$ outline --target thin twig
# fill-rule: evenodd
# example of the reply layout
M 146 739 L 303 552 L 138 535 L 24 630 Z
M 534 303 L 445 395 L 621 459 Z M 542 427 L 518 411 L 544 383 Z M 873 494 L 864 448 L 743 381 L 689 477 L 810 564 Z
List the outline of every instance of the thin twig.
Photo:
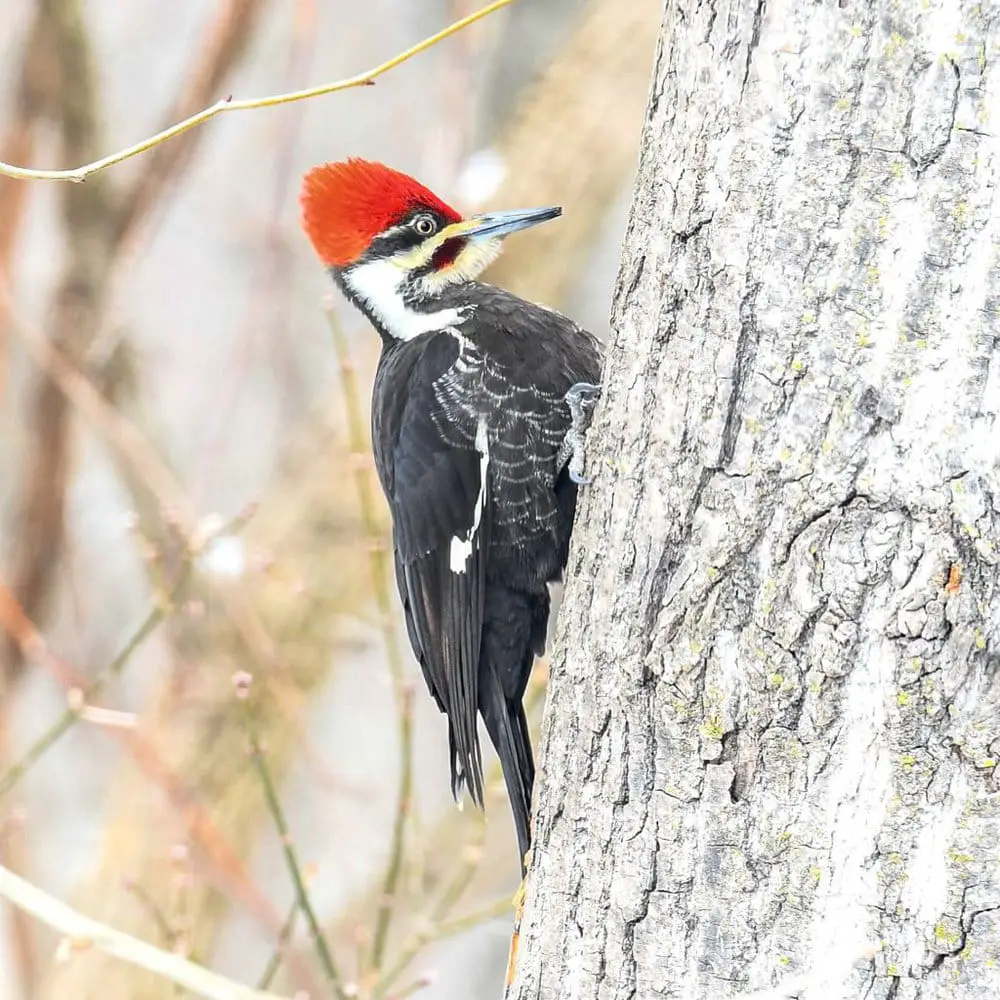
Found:
M 16 96 L 5 127 L 5 133 L 0 139 L 0 159 L 31 159 L 35 145 L 36 123 L 50 102 L 53 74 L 45 72 L 48 41 L 46 37 L 46 13 L 40 4 L 36 4 L 33 24 L 22 49 L 20 70 L 13 88 Z M 29 190 L 26 186 L 0 180 L 0 274 L 10 275 L 12 253 L 26 204 Z M 4 395 L 7 373 L 7 351 L 6 310 L 0 303 L 0 400 Z
M 108 683 L 121 674 L 135 653 L 165 618 L 172 606 L 174 599 L 185 584 L 189 570 L 189 564 L 185 563 L 175 583 L 163 597 L 155 602 L 145 617 L 110 663 L 100 671 L 77 702 L 70 704 L 52 726 L 41 735 L 15 764 L 10 767 L 0 778 L 0 799 L 9 793 L 23 778 L 33 766 L 79 719 L 85 708 L 101 693 Z
M 121 674 L 133 656 L 171 611 L 177 597 L 189 578 L 191 567 L 189 559 L 185 559 L 173 584 L 163 588 L 145 617 L 110 663 L 98 673 L 83 692 L 77 687 L 78 696 L 48 730 L 41 735 L 16 764 L 12 765 L 0 778 L 0 800 L 12 790 L 33 766 L 85 713 L 109 682 Z M 212 538 L 237 533 L 243 529 L 255 510 L 254 505 L 250 505 L 205 538 L 201 544 L 207 545 Z
M 431 985 L 432 979 L 430 976 L 424 976 L 412 981 L 404 987 L 387 997 L 386 1000 L 405 1000 Z
M 284 953 L 293 932 L 299 909 L 298 899 L 294 899 L 291 905 L 278 937 L 274 951 L 258 982 L 257 989 L 264 990 L 269 988 L 280 967 Z
M 280 840 L 288 871 L 295 890 L 297 907 L 305 917 L 324 973 L 339 1000 L 346 1000 L 341 977 L 312 905 L 298 858 L 276 787 L 259 740 L 255 719 L 248 703 L 248 681 L 243 674 L 237 680 L 237 696 L 243 705 L 245 726 L 250 746 L 250 755 L 259 776 L 266 803 Z
M 280 925 L 280 919 L 246 871 L 244 863 L 220 832 L 205 806 L 175 771 L 168 767 L 151 741 L 138 729 L 115 728 L 107 730 L 128 752 L 147 779 L 155 782 L 185 827 L 190 840 L 199 846 L 216 882 L 244 905 L 263 925 L 276 932 Z M 43 662 L 47 669 L 70 688 L 85 689 L 88 683 L 79 671 L 50 650 L 37 629 L 14 598 L 0 583 L 0 612 L 4 617 L 3 626 L 11 630 L 25 655 Z
M 156 498 L 162 509 L 171 509 L 178 530 L 188 545 L 197 533 L 197 518 L 185 493 L 169 468 L 160 458 L 140 430 L 112 407 L 89 379 L 74 367 L 62 351 L 45 340 L 41 333 L 24 322 L 13 311 L 9 288 L 0 275 L 0 306 L 10 309 L 13 327 L 31 357 L 81 415 L 128 465 Z
M 201 552 L 208 538 L 185 491 L 141 431 L 106 400 L 88 378 L 73 368 L 62 354 L 48 343 L 34 330 L 12 313 L 14 329 L 21 338 L 29 354 L 85 419 L 106 441 L 155 498 L 163 512 L 170 511 L 172 529 L 179 534 L 187 551 L 194 556 Z M 255 660 L 277 674 L 281 669 L 275 647 L 242 591 L 237 586 L 220 590 L 220 598 L 241 639 L 245 642 Z M 0 274 L 0 305 L 9 304 L 9 292 Z
M 393 964 L 382 976 L 372 990 L 372 997 L 377 999 L 384 996 L 399 977 L 426 946 L 468 931 L 486 922 L 511 912 L 512 906 L 510 897 L 503 897 L 490 904 L 460 917 L 430 925 L 424 931 L 415 933 Z M 405 987 L 398 995 L 406 996 L 413 991 Z
M 204 42 L 185 74 L 185 80 L 164 121 L 169 122 L 195 113 L 217 94 L 234 68 L 238 66 L 255 36 L 257 24 L 266 8 L 266 0 L 221 0 L 216 15 L 203 32 Z M 115 241 L 128 245 L 138 227 L 157 204 L 162 212 L 164 191 L 183 171 L 198 149 L 200 136 L 193 134 L 166 148 L 160 147 L 144 161 L 142 169 L 122 193 L 115 215 Z
M 412 688 L 404 685 L 398 696 L 398 708 L 401 767 L 391 842 L 389 862 L 386 871 L 376 921 L 372 952 L 372 967 L 378 969 L 382 962 L 400 885 L 405 851 L 405 836 L 411 805 L 413 777 L 412 718 Z
M 65 936 L 66 955 L 94 948 L 160 976 L 208 1000 L 281 1000 L 276 994 L 257 991 L 208 970 L 178 955 L 165 951 L 85 916 L 16 875 L 7 868 L 0 866 L 0 896 Z
M 196 127 L 223 113 L 279 106 L 358 87 L 372 85 L 377 78 L 473 23 L 510 4 L 514 0 L 495 0 L 489 5 L 458 21 L 383 63 L 358 75 L 307 89 L 259 98 L 237 100 L 225 99 L 136 144 L 92 162 L 73 169 L 47 170 L 20 167 L 0 161 L 0 173 L 17 179 L 66 181 L 79 182 L 100 171 L 147 151 Z
M 145 888 L 139 883 L 130 880 L 125 883 L 126 890 L 134 896 L 152 920 L 166 944 L 173 948 L 178 936 L 161 908 Z
M 348 425 L 348 440 L 355 470 L 355 483 L 370 548 L 372 579 L 396 702 L 399 728 L 400 770 L 396 807 L 388 861 L 376 918 L 371 957 L 372 968 L 378 969 L 383 960 L 402 875 L 407 823 L 411 809 L 413 764 L 412 692 L 406 682 L 403 653 L 393 617 L 389 581 L 388 553 L 384 533 L 376 517 L 376 500 L 370 472 L 360 394 L 346 336 L 331 304 L 327 302 L 326 313 L 340 370 L 341 385 Z
M 438 929 L 448 927 L 455 922 L 447 919 L 476 876 L 481 863 L 486 832 L 485 816 L 478 814 L 478 822 L 474 836 L 464 849 L 462 864 L 418 926 L 422 924 L 427 930 L 415 933 L 409 937 L 393 964 L 381 974 L 372 990 L 372 997 L 379 1000 L 406 969 L 425 945 L 431 941 L 448 934 L 438 934 Z M 511 910 L 511 902 L 508 896 L 502 904 Z M 491 904 L 490 909 L 501 904 Z

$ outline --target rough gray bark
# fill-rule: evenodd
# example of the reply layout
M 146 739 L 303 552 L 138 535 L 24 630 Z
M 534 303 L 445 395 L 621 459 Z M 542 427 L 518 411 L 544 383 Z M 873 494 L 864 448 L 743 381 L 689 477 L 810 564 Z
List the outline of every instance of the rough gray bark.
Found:
M 582 501 L 551 683 L 531 871 L 512 998 L 729 998 L 806 976 L 800 997 L 934 1000 L 1000 997 L 1000 585 L 1000 263 L 1000 148 L 988 113 L 1000 98 L 1000 5 L 969 0 L 668 0 L 648 110 L 637 188 L 618 286 L 604 398 L 588 448 L 595 482 Z

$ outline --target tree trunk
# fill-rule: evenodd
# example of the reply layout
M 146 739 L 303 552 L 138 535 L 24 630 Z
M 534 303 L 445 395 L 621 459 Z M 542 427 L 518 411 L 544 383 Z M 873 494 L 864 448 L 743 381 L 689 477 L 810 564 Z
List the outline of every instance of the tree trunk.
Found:
M 582 498 L 550 689 L 532 864 L 512 998 L 723 998 L 797 979 L 801 997 L 933 1000 L 1000 997 L 1000 586 L 1000 315 L 999 147 L 988 111 L 1000 98 L 998 9 L 972 0 L 715 0 L 668 0 L 646 121 L 638 181 L 617 292 L 603 400 L 588 446 L 593 485 Z

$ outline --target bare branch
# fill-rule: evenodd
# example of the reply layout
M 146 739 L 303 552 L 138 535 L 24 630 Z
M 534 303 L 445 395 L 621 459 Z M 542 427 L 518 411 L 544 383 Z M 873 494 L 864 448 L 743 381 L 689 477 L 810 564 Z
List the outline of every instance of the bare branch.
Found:
M 509 914 L 512 908 L 511 899 L 504 897 L 462 916 L 430 925 L 413 936 L 407 947 L 386 977 L 377 984 L 372 992 L 372 998 L 390 997 L 386 990 L 390 989 L 395 981 L 425 947 L 472 930 L 490 921 Z M 420 979 L 392 993 L 391 1000 L 400 1000 L 425 987 L 427 982 Z
M 287 868 L 294 887 L 298 910 L 304 915 L 325 975 L 335 994 L 341 1000 L 346 998 L 340 974 L 311 902 L 298 857 L 270 769 L 258 735 L 257 725 L 248 702 L 250 675 L 243 673 L 235 677 L 237 696 L 243 703 L 243 719 L 250 746 L 251 758 L 260 780 L 267 807 L 279 837 Z
M 475 22 L 510 4 L 514 0 L 495 0 L 493 2 L 373 68 L 358 75 L 307 89 L 259 98 L 236 100 L 226 98 L 209 107 L 142 141 L 110 155 L 73 169 L 47 170 L 20 167 L 0 161 L 0 174 L 19 179 L 81 182 L 93 174 L 147 151 L 196 127 L 225 112 L 242 111 L 284 105 L 358 87 L 372 85 L 377 78 Z
M 64 943 L 68 958 L 75 952 L 93 948 L 160 976 L 208 1000 L 282 1000 L 277 994 L 260 992 L 218 975 L 179 956 L 159 949 L 143 941 L 106 926 L 79 913 L 66 904 L 49 895 L 4 867 L 0 865 L 0 896 L 65 936 Z
M 107 402 L 91 381 L 74 367 L 59 349 L 46 341 L 41 334 L 22 322 L 12 310 L 12 327 L 33 360 L 90 426 L 100 434 L 113 450 L 135 473 L 156 498 L 162 509 L 170 509 L 176 518 L 178 529 L 186 542 L 190 543 L 197 533 L 197 518 L 186 494 L 170 470 L 157 455 L 148 441 L 138 429 Z M 10 297 L 5 283 L 0 277 L 0 306 L 11 307 Z
M 263 990 L 269 988 L 281 965 L 283 957 L 295 928 L 295 924 L 299 911 L 298 899 L 295 899 L 290 907 L 279 934 L 274 951 L 258 983 L 258 989 Z
M 504 898 L 464 917 L 448 920 L 450 913 L 471 884 L 479 869 L 482 858 L 486 824 L 483 820 L 476 831 L 476 840 L 465 848 L 462 864 L 425 918 L 418 921 L 419 929 L 407 938 L 392 964 L 382 971 L 371 992 L 373 998 L 383 998 L 422 950 L 429 944 L 472 928 L 482 922 L 512 911 L 513 907 L 510 898 Z
M 41 8 L 36 6 L 35 19 L 24 45 L 14 107 L 4 135 L 0 139 L 0 159 L 30 159 L 33 155 L 35 136 L 35 123 L 50 103 L 54 74 L 50 70 L 50 53 L 45 28 L 45 16 Z M 9 179 L 0 178 L 0 275 L 9 275 L 11 255 L 27 198 L 28 188 Z M 6 373 L 6 311 L 0 303 L 0 399 L 3 395 Z
M 253 37 L 259 17 L 265 5 L 265 0 L 223 0 L 210 28 L 204 45 L 188 74 L 188 78 L 167 116 L 167 122 L 195 114 L 218 90 L 232 70 L 240 61 Z M 153 154 L 144 162 L 142 171 L 124 193 L 116 211 L 116 242 L 125 243 L 174 177 L 182 171 L 196 150 L 201 133 L 191 133 L 176 143 L 158 146 Z
M 72 466 L 68 406 L 50 379 L 42 377 L 28 397 L 24 419 L 31 437 L 26 449 L 25 471 L 14 504 L 16 523 L 10 560 L 12 589 L 30 617 L 40 619 L 50 598 L 52 581 L 62 550 L 65 530 L 64 497 Z M 66 259 L 57 282 L 47 321 L 49 343 L 72 360 L 88 344 L 99 323 L 102 310 L 102 275 L 107 265 L 107 234 L 110 228 L 112 199 L 109 186 L 102 177 L 91 187 L 65 190 L 59 200 L 67 247 Z M 52 111 L 57 122 L 61 155 L 69 162 L 92 155 L 98 146 L 97 85 L 93 55 L 80 0 L 39 0 L 38 11 L 42 30 L 51 48 L 56 81 L 51 97 Z M 20 676 L 22 663 L 16 646 L 7 643 L 2 650 L 6 660 L 3 682 L 11 686 Z
M 120 675 L 136 651 L 156 629 L 170 611 L 174 599 L 185 583 L 188 573 L 188 564 L 185 564 L 175 583 L 166 594 L 154 600 L 151 608 L 120 651 L 108 665 L 100 671 L 84 692 L 74 688 L 78 695 L 55 722 L 28 749 L 17 762 L 0 775 L 0 799 L 10 792 L 21 780 L 39 759 L 80 719 L 109 682 Z

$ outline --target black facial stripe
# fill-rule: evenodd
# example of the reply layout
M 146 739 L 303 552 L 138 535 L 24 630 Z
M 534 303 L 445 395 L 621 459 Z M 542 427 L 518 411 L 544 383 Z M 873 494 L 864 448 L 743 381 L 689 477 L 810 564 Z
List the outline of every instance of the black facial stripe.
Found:
M 422 243 L 425 239 L 411 229 L 407 228 L 396 228 L 382 235 L 375 237 L 358 263 L 379 259 L 384 259 L 403 251 L 412 249 Z
M 431 238 L 452 222 L 441 213 L 425 207 L 417 206 L 397 221 L 389 231 L 382 235 L 375 237 L 359 261 L 366 262 L 376 259 L 382 259 L 419 246 L 427 239 Z M 427 216 L 435 220 L 436 225 L 435 232 L 426 236 L 419 234 L 411 224 L 419 216 Z
M 415 276 L 419 278 L 432 274 L 454 263 L 469 241 L 463 236 L 457 236 L 445 240 L 435 251 L 428 262 L 415 272 Z

